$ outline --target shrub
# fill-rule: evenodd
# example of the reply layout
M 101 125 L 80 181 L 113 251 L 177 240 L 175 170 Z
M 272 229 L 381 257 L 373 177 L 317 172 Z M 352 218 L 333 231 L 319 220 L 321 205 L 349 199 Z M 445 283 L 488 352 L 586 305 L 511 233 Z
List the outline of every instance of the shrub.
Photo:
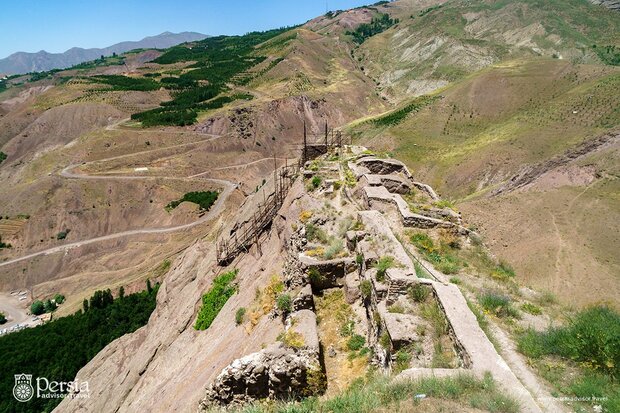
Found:
M 320 271 L 314 267 L 311 267 L 308 271 L 309 280 L 312 285 L 319 285 L 323 284 L 324 280 L 324 278 Z
M 445 274 L 454 274 L 458 273 L 461 267 L 459 263 L 451 256 L 446 256 L 442 258 L 442 260 L 437 266 L 438 270 Z
M 349 337 L 353 335 L 354 331 L 355 323 L 354 321 L 347 318 L 347 319 L 342 322 L 339 328 L 339 334 L 343 337 Z
M 306 210 L 305 210 L 301 212 L 299 216 L 300 221 L 305 224 L 312 216 L 313 215 L 312 211 Z
M 202 305 L 199 311 L 195 326 L 195 330 L 204 330 L 210 327 L 210 326 L 228 300 L 236 291 L 236 287 L 232 283 L 239 271 L 235 269 L 235 270 L 225 273 L 215 278 L 210 289 L 202 296 Z
M 405 349 L 401 349 L 395 353 L 395 373 L 401 372 L 409 367 L 412 357 L 411 353 L 410 353 Z
M 620 377 L 620 352 L 616 349 L 620 348 L 620 314 L 606 306 L 595 306 L 582 311 L 569 321 L 565 327 L 551 328 L 544 332 L 539 332 L 529 329 L 518 338 L 518 350 L 529 357 L 538 358 L 544 355 L 551 354 L 557 355 L 583 363 L 616 379 Z
M 320 176 L 316 175 L 311 179 L 311 184 L 314 189 L 318 188 L 321 184 L 322 180 Z
M 537 306 L 533 304 L 529 303 L 524 303 L 521 307 L 521 309 L 527 313 L 534 315 L 540 315 L 542 314 L 542 310 Z
M 410 299 L 416 302 L 420 303 L 426 301 L 430 294 L 430 288 L 422 284 L 418 283 L 408 289 L 408 295 Z
M 57 305 L 49 299 L 47 300 L 46 300 L 44 304 L 44 308 L 46 313 L 50 313 L 57 309 Z
M 368 280 L 362 280 L 360 284 L 360 289 L 361 295 L 364 300 L 368 300 L 370 298 L 372 291 L 372 286 L 370 281 Z
M 434 241 L 425 233 L 418 232 L 411 235 L 410 240 L 424 256 L 429 261 L 440 271 L 446 274 L 455 274 L 460 270 L 462 263 L 459 259 L 451 254 L 445 247 L 440 249 L 436 247 Z
M 35 300 L 31 305 L 30 310 L 33 315 L 40 315 L 44 313 L 45 311 L 45 306 L 43 302 L 39 300 Z
M 515 277 L 515 273 L 513 268 L 505 261 L 500 261 L 499 265 L 492 271 L 491 276 L 496 279 L 503 280 Z
M 411 235 L 410 238 L 411 242 L 419 249 L 425 252 L 430 253 L 434 251 L 435 249 L 433 240 L 425 233 L 418 232 Z
M 335 238 L 331 240 L 329 247 L 325 250 L 324 254 L 324 258 L 328 260 L 338 256 L 342 252 L 344 248 L 343 241 L 340 239 Z
M 315 224 L 308 223 L 306 226 L 306 237 L 309 242 L 318 241 L 324 244 L 329 243 L 329 238 L 323 229 L 314 225 Z
M 0 325 L 5 324 L 7 321 L 5 314 L 2 312 L 0 312 Z
M 389 351 L 391 350 L 391 340 L 387 332 L 385 332 L 380 336 L 379 340 L 379 344 L 385 349 Z
M 378 281 L 382 282 L 385 280 L 385 276 L 388 269 L 394 267 L 395 263 L 395 259 L 391 256 L 382 256 L 373 267 L 376 268 L 376 277 Z
M 290 295 L 285 293 L 278 296 L 276 301 L 276 305 L 278 310 L 284 313 L 288 313 L 291 312 L 292 308 L 292 300 L 290 296 Z
M 400 123 L 407 118 L 410 113 L 415 113 L 417 112 L 434 101 L 437 97 L 422 96 L 415 98 L 408 104 L 400 108 L 386 114 L 373 119 L 370 122 L 377 126 L 392 126 Z
M 66 238 L 70 231 L 71 230 L 67 229 L 66 230 L 59 232 L 56 237 L 58 241 L 59 240 L 63 240 L 66 239 Z
M 235 319 L 236 325 L 239 325 L 243 323 L 245 316 L 246 312 L 246 308 L 244 307 L 242 307 L 238 309 L 235 315 Z
M 347 348 L 351 351 L 355 351 L 359 350 L 364 346 L 365 342 L 365 338 L 360 335 L 356 334 L 352 336 L 348 340 L 347 344 Z
M 543 291 L 545 292 L 542 292 L 538 299 L 539 304 L 545 306 L 553 305 L 557 303 L 558 302 L 557 298 L 552 292 L 548 291 Z
M 487 311 L 492 313 L 500 317 L 511 317 L 518 318 L 518 314 L 517 310 L 513 306 L 510 297 L 503 295 L 499 293 L 491 292 L 487 292 L 482 295 L 479 298 L 480 305 Z
M 356 264 L 361 267 L 364 261 L 364 255 L 361 253 L 357 253 L 356 256 Z
M 65 300 L 65 296 L 61 294 L 56 294 L 54 298 L 54 302 L 57 304 L 62 304 Z

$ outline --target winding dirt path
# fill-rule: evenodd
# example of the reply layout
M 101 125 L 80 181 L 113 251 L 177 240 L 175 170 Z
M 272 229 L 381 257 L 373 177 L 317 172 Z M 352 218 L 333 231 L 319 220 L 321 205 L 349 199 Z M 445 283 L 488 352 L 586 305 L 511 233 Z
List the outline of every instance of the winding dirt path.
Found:
M 217 200 L 207 213 L 194 222 L 181 225 L 166 227 L 147 228 L 124 231 L 74 242 L 36 252 L 0 263 L 0 267 L 6 266 L 40 256 L 48 255 L 66 251 L 86 245 L 119 238 L 143 234 L 162 234 L 176 232 L 199 225 L 216 217 L 223 211 L 225 203 L 232 192 L 237 188 L 237 184 L 227 180 L 210 178 L 200 178 L 200 181 L 208 181 L 224 188 Z M 199 141 L 175 145 L 164 148 L 143 151 L 77 164 L 68 165 L 58 174 L 67 179 L 112 180 L 118 181 L 129 180 L 166 179 L 172 180 L 194 181 L 209 171 L 194 175 L 180 178 L 163 176 L 125 175 L 91 175 L 74 171 L 78 167 L 96 163 L 107 162 L 142 154 L 168 150 L 174 148 L 198 145 L 222 137 L 218 135 L 211 135 L 211 138 Z M 116 128 L 123 120 L 106 128 Z

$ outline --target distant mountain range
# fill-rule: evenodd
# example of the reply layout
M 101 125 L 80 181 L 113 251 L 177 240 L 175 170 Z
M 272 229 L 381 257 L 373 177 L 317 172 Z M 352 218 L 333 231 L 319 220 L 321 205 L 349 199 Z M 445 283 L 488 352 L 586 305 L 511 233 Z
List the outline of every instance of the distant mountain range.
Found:
M 74 47 L 62 53 L 49 53 L 43 50 L 35 53 L 17 52 L 5 58 L 0 60 L 0 74 L 17 74 L 67 68 L 80 63 L 97 59 L 102 55 L 108 56 L 114 53 L 120 54 L 137 48 L 167 48 L 185 42 L 201 40 L 209 36 L 200 33 L 192 32 L 185 32 L 177 33 L 165 32 L 158 35 L 144 38 L 138 41 L 126 41 L 104 48 L 91 48 L 87 49 Z

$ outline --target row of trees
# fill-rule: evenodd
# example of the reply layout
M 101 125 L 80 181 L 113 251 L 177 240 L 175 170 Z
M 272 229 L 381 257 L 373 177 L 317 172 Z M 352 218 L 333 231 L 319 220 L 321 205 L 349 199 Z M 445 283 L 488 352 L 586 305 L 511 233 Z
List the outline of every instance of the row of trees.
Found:
M 158 284 L 152 288 L 149 283 L 147 290 L 126 296 L 119 291 L 118 298 L 114 299 L 110 290 L 98 291 L 88 300 L 88 307 L 86 311 L 81 310 L 70 316 L 62 317 L 40 326 L 26 329 L 0 337 L 0 353 L 2 357 L 2 373 L 0 377 L 0 394 L 9 396 L 0 398 L 0 412 L 17 412 L 50 411 L 59 403 L 61 399 L 52 399 L 34 398 L 27 403 L 20 403 L 10 396 L 14 385 L 14 374 L 26 372 L 36 377 L 44 377 L 56 381 L 72 381 L 79 370 L 110 342 L 145 325 L 155 307 Z
M 182 45 L 173 47 L 153 62 L 161 64 L 170 64 L 180 62 L 197 61 L 190 67 L 194 69 L 175 77 L 163 77 L 158 85 L 175 91 L 172 101 L 162 102 L 161 107 L 132 115 L 132 119 L 140 121 L 146 127 L 160 125 L 186 126 L 195 123 L 198 111 L 220 107 L 234 98 L 223 96 L 229 100 L 210 101 L 215 97 L 227 90 L 226 83 L 240 81 L 239 75 L 264 60 L 265 56 L 255 56 L 255 46 L 288 30 L 288 27 L 264 32 L 254 32 L 241 36 L 216 36 L 194 43 L 191 48 Z
M 44 313 L 50 313 L 56 310 L 57 306 L 61 304 L 65 301 L 64 295 L 60 294 L 56 294 L 53 299 L 48 299 L 44 301 L 40 300 L 35 300 L 31 305 L 30 311 L 34 315 L 40 315 Z

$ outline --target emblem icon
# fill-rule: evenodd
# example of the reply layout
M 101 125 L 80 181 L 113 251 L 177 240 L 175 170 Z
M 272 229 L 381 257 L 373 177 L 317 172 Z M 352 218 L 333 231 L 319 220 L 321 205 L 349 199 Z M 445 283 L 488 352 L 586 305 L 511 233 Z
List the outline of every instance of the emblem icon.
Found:
M 13 389 L 13 394 L 16 400 L 20 402 L 26 402 L 32 399 L 34 394 L 34 390 L 32 386 L 32 374 L 15 374 L 15 385 Z

